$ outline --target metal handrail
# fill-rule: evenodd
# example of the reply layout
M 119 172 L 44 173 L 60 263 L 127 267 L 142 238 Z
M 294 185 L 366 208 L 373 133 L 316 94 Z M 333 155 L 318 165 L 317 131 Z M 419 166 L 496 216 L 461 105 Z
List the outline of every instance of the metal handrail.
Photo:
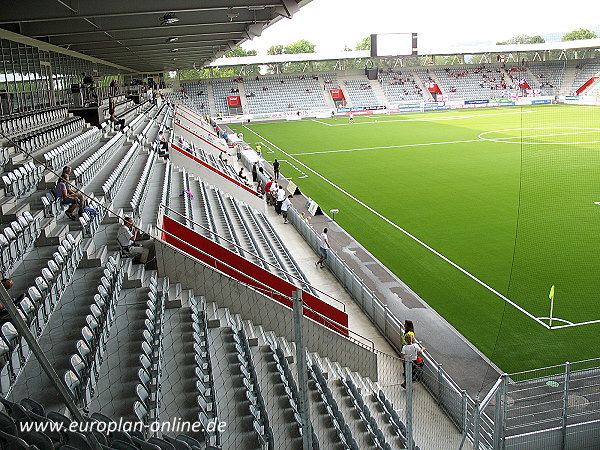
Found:
M 270 297 L 273 295 L 277 295 L 293 301 L 293 298 L 275 290 L 261 281 L 245 273 L 225 262 L 206 252 L 192 244 L 165 230 L 156 225 L 155 231 L 159 231 L 168 235 L 207 256 L 219 262 L 225 266 L 265 287 L 259 288 L 237 279 L 234 280 L 250 289 L 256 290 L 266 296 Z M 348 327 L 333 321 L 329 318 L 309 307 L 305 303 L 304 308 L 336 327 L 346 331 L 368 342 L 368 346 L 357 339 L 350 336 L 343 336 L 371 351 L 374 351 L 374 342 L 368 338 L 357 333 Z M 234 278 L 215 267 L 210 266 L 205 262 L 187 253 L 184 256 L 191 258 L 195 261 L 203 265 L 208 266 L 212 269 L 229 278 Z M 152 237 L 158 241 L 181 253 L 184 253 L 182 250 L 164 241 L 157 235 Z M 326 326 L 309 318 L 307 318 L 322 326 Z M 289 308 L 285 305 L 282 306 Z
M 260 256 L 249 251 L 216 233 L 182 214 L 166 205 L 161 203 L 159 206 L 159 213 L 165 209 L 172 212 L 202 229 L 224 241 L 232 245 L 237 249 L 254 257 L 265 263 L 267 266 L 271 267 L 280 272 L 283 272 L 287 275 L 301 284 L 303 288 L 308 287 L 321 294 L 333 300 L 342 305 L 341 309 L 345 312 L 346 310 L 346 306 L 343 302 L 320 290 L 311 285 L 308 281 L 302 279 L 286 271 L 283 267 L 279 267 L 271 263 Z

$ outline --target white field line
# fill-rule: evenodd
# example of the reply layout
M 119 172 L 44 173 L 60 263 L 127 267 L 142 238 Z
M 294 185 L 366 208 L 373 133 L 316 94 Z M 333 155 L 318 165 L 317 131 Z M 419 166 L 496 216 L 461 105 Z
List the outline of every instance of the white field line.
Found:
M 557 133 L 538 135 L 530 135 L 507 137 L 489 138 L 481 137 L 481 140 L 490 141 L 506 141 L 516 139 L 523 139 L 543 137 L 564 136 L 569 135 L 573 135 L 593 133 L 600 133 L 600 128 L 592 131 L 581 131 L 575 132 Z M 561 143 L 556 143 L 553 145 L 558 145 Z M 490 131 L 486 133 L 491 133 Z
M 445 120 L 455 120 L 475 118 L 490 116 L 507 115 L 512 115 L 524 113 L 534 113 L 538 111 L 526 110 L 520 110 L 512 112 L 507 112 L 483 114 L 456 115 L 450 116 L 428 117 L 409 118 L 399 119 L 385 119 L 391 116 L 379 115 L 382 120 L 356 121 L 355 119 L 354 123 L 344 123 L 330 124 L 314 119 L 312 121 L 329 126 L 343 126 L 368 124 L 377 123 L 402 122 L 413 122 Z
M 306 155 L 321 154 L 341 152 L 363 151 L 368 150 L 386 149 L 395 148 L 426 146 L 446 144 L 466 143 L 471 142 L 482 142 L 486 139 L 474 139 L 472 140 L 448 141 L 442 142 L 424 143 L 406 144 L 389 146 L 371 147 L 364 148 L 344 149 L 340 149 L 324 151 L 309 152 L 303 153 L 294 153 L 290 155 Z
M 259 134 L 244 125 L 245 128 L 299 164 L 353 200 L 357 203 L 412 239 L 434 254 L 439 257 L 482 286 L 509 304 L 547 329 L 551 328 L 546 324 L 530 313 L 467 271 L 431 247 L 381 214 L 334 183 L 323 176 L 311 168 L 283 150 Z

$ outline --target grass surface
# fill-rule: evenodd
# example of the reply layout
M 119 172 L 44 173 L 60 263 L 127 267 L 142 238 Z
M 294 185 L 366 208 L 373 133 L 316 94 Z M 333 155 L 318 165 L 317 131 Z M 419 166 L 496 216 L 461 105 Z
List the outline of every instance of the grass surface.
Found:
M 597 231 L 600 224 L 600 185 L 600 109 L 591 107 L 544 106 L 538 107 L 469 110 L 404 115 L 357 116 L 351 125 L 345 118 L 266 123 L 235 126 L 250 144 L 261 142 L 266 160 L 282 159 L 281 173 L 294 179 L 304 194 L 316 200 L 324 211 L 338 207 L 336 221 L 500 367 L 509 372 L 599 356 L 600 323 L 550 331 L 397 229 L 401 227 L 536 317 L 548 317 L 550 306 L 548 295 L 551 285 L 556 285 L 554 317 L 575 323 L 600 319 L 598 277 L 600 270 L 600 242 Z

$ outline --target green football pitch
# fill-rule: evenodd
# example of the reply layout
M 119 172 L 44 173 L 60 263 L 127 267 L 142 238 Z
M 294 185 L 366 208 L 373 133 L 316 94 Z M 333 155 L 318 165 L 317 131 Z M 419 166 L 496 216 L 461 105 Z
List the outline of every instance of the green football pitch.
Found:
M 462 110 L 400 115 L 355 116 L 352 124 L 346 117 L 283 122 L 259 123 L 232 126 L 252 145 L 261 143 L 266 160 L 280 159 L 282 173 L 295 181 L 303 193 L 318 202 L 324 212 L 337 207 L 336 221 L 504 371 L 510 372 L 600 356 L 600 204 L 600 154 L 600 108 L 579 106 L 551 105 Z M 549 292 L 552 285 L 556 285 L 552 327 L 549 327 L 550 303 Z

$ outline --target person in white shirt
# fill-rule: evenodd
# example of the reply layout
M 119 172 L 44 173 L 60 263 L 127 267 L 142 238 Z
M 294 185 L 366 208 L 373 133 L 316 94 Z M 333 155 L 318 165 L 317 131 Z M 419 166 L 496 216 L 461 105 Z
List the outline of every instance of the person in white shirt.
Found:
M 276 205 L 277 201 L 277 196 L 279 188 L 276 182 L 274 182 L 271 184 L 271 188 L 270 190 L 273 201 L 273 205 Z
M 282 203 L 281 208 L 282 214 L 284 221 L 283 223 L 286 224 L 288 223 L 288 210 L 292 203 L 291 204 L 292 195 L 288 195 L 288 196 Z
M 415 337 L 410 334 L 406 334 L 405 339 L 409 340 L 410 338 L 410 343 L 407 342 L 402 348 L 401 357 L 405 362 L 410 360 L 413 364 L 413 380 L 415 380 L 414 373 L 416 366 L 418 362 L 419 355 L 425 351 L 425 347 L 420 347 L 415 338 Z M 405 381 L 400 385 L 406 390 L 406 374 L 404 370 L 404 375 Z
M 320 236 L 320 243 L 319 250 L 320 258 L 315 264 L 316 267 L 324 268 L 323 262 L 327 259 L 328 255 L 327 254 L 327 250 L 331 248 L 328 240 L 327 229 L 328 228 L 324 228 L 324 229 Z
M 181 137 L 179 139 L 179 143 L 181 148 L 186 151 L 188 151 L 191 149 L 191 145 Z
M 276 203 L 275 210 L 278 215 L 282 214 L 281 213 L 281 208 L 282 204 L 286 197 L 286 195 L 285 191 L 282 186 L 279 186 L 276 197 Z
M 146 264 L 150 252 L 149 249 L 135 242 L 139 229 L 133 227 L 133 219 L 128 216 L 124 218 L 124 224 L 119 229 L 117 233 L 117 240 L 121 248 L 133 255 L 139 255 L 139 262 L 142 264 Z

